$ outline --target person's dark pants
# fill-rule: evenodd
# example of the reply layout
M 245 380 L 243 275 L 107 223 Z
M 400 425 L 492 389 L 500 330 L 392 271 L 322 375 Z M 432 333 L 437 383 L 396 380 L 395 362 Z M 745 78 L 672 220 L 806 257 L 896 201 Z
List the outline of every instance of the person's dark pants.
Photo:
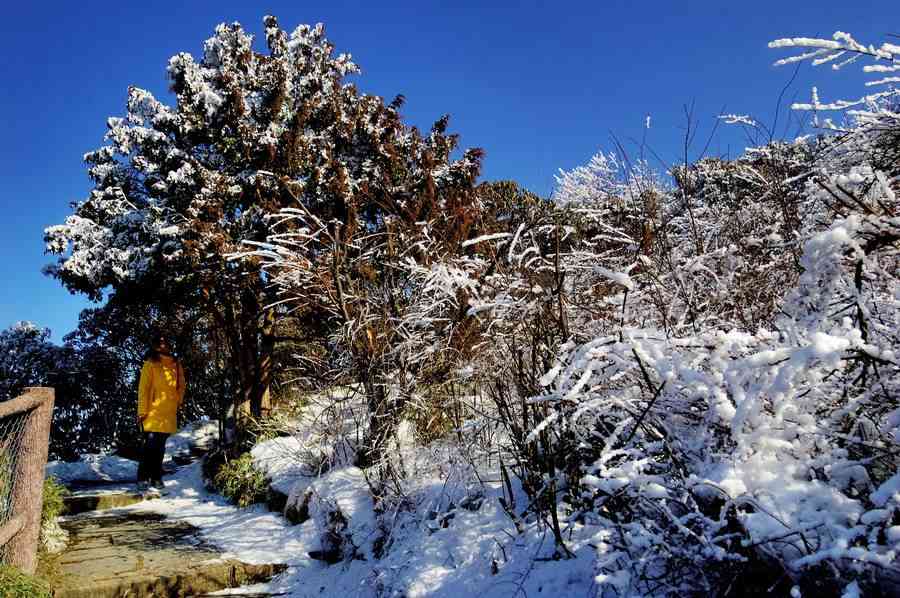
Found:
M 139 465 L 137 478 L 139 482 L 145 482 L 161 480 L 163 472 L 162 466 L 165 453 L 165 445 L 169 434 L 156 432 L 144 432 L 145 439 L 144 446 Z

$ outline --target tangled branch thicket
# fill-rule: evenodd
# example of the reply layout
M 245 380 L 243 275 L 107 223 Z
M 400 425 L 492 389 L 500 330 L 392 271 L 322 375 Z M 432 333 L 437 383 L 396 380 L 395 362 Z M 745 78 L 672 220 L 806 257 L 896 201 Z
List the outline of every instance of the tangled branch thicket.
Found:
M 477 213 L 458 204 L 408 214 L 384 213 L 374 227 L 358 219 L 349 225 L 369 235 L 341 238 L 346 221 L 318 219 L 308 207 L 283 213 L 269 243 L 257 253 L 285 299 L 307 301 L 311 292 L 343 314 L 331 340 L 358 355 L 379 356 L 379 405 L 370 403 L 369 426 L 391 431 L 411 411 L 418 422 L 436 410 L 471 429 L 492 428 L 469 452 L 497 456 L 508 495 L 505 505 L 513 520 L 538 522 L 553 531 L 560 559 L 569 555 L 565 539 L 574 532 L 592 534 L 599 588 L 619 594 L 677 595 L 799 589 L 817 592 L 900 591 L 897 558 L 900 527 L 898 371 L 900 208 L 900 127 L 895 92 L 884 92 L 850 105 L 845 124 L 819 135 L 752 148 L 737 160 L 706 158 L 659 175 L 643 162 L 626 166 L 614 155 L 597 154 L 588 165 L 561 174 L 552 200 L 544 201 L 507 182 L 477 186 Z M 794 59 L 834 60 L 839 53 L 871 55 L 875 72 L 897 71 L 897 46 L 865 47 L 843 33 L 830 40 L 778 40 L 773 47 L 811 46 L 812 52 Z M 366 463 L 396 472 L 384 440 Z M 446 237 L 446 221 L 465 220 L 467 237 Z M 489 401 L 479 412 L 458 398 L 474 394 Z M 404 170 L 429 188 L 434 171 Z M 514 504 L 514 482 L 528 495 L 529 505 Z M 353 287 L 351 273 L 383 273 Z

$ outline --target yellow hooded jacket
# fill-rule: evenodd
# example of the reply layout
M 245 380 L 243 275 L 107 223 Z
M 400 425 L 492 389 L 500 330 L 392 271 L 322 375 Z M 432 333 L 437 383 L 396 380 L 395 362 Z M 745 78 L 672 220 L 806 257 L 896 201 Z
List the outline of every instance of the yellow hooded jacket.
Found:
M 156 432 L 172 434 L 177 431 L 177 411 L 183 401 L 185 389 L 185 380 L 182 366 L 170 356 L 162 355 L 158 361 L 146 360 L 141 371 L 138 396 L 138 414 L 142 421 L 144 432 Z

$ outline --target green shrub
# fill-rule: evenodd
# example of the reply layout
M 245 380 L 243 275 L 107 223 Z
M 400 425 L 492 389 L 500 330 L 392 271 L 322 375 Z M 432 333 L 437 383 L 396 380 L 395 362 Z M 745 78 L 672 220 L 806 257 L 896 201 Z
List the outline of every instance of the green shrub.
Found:
M 49 477 L 44 479 L 43 494 L 43 501 L 41 519 L 41 523 L 44 524 L 54 519 L 60 515 L 65 511 L 64 497 L 68 495 L 69 491 L 52 477 Z
M 244 453 L 235 458 L 229 458 L 224 454 L 209 461 L 213 466 L 207 469 L 208 478 L 212 482 L 213 488 L 239 507 L 246 507 L 256 503 L 265 501 L 268 488 L 268 481 L 263 473 L 253 467 L 252 460 L 250 453 Z
M 0 564 L 0 598 L 50 598 L 51 594 L 48 584 L 44 581 L 23 572 L 11 566 Z

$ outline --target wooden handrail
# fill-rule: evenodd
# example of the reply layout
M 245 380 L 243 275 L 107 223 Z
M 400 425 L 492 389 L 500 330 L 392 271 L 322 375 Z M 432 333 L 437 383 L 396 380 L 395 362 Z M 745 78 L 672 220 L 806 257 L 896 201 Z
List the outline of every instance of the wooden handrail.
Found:
M 49 397 L 39 388 L 26 388 L 24 394 L 14 399 L 6 401 L 0 402 L 0 419 L 30 411 L 41 405 Z
M 47 461 L 49 439 L 54 401 L 54 388 L 26 388 L 23 395 L 18 398 L 0 404 L 0 419 L 11 415 L 24 414 L 24 425 L 20 432 L 22 437 L 15 456 L 16 470 L 13 475 L 9 506 L 12 516 L 11 521 L 21 519 L 15 525 L 5 524 L 0 530 L 4 536 L 9 535 L 4 541 L 4 563 L 18 568 L 28 573 L 34 573 L 36 566 L 36 556 L 40 532 L 44 472 Z
M 17 515 L 6 521 L 8 522 L 0 527 L 0 549 L 4 546 L 25 526 L 26 520 L 23 515 Z

